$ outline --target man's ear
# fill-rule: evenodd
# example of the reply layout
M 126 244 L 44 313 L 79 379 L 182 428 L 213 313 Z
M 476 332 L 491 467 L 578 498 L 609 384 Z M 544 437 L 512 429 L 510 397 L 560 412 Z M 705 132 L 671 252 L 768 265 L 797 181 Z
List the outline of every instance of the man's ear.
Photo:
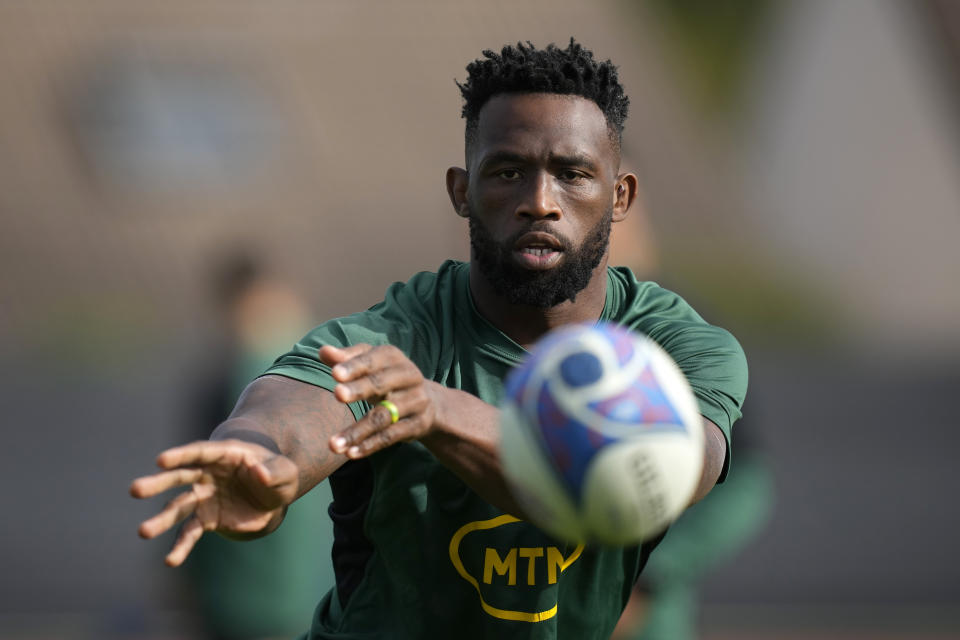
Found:
M 623 173 L 618 176 L 614 188 L 613 214 L 612 218 L 614 222 L 618 222 L 626 218 L 629 209 L 635 200 L 638 194 L 638 180 L 635 174 L 631 173 Z
M 456 167 L 449 167 L 446 173 L 446 180 L 447 192 L 455 211 L 458 216 L 465 218 L 469 216 L 469 211 L 467 203 L 467 194 L 469 179 L 468 172 L 464 169 Z

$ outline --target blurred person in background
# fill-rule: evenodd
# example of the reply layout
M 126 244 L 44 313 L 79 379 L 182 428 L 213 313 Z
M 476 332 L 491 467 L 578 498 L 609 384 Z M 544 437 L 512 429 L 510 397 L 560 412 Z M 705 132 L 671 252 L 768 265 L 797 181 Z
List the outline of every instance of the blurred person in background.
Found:
M 204 536 L 184 566 L 203 626 L 210 640 L 287 638 L 302 632 L 316 604 L 334 583 L 331 555 L 332 525 L 326 510 L 332 499 L 328 483 L 321 483 L 289 508 L 283 525 L 273 535 L 241 544 L 219 536 Z M 205 357 L 201 366 L 209 369 L 192 391 L 193 432 L 185 435 L 191 440 L 208 439 L 213 426 L 225 421 L 245 386 L 270 366 L 277 354 L 286 350 L 309 328 L 307 304 L 293 287 L 271 273 L 254 253 L 237 248 L 215 266 L 212 281 L 212 294 L 217 307 L 218 326 L 213 339 L 215 358 Z

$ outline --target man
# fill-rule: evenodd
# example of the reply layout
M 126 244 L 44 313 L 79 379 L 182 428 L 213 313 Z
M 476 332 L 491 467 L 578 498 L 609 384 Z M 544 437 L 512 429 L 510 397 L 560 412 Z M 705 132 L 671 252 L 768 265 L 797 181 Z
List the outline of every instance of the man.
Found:
M 470 222 L 471 263 L 445 262 L 436 273 L 422 273 L 389 289 L 384 301 L 368 310 L 318 326 L 245 391 L 233 413 L 208 440 L 169 450 L 157 458 L 163 472 L 134 481 L 132 495 L 147 498 L 175 486 L 190 486 L 139 528 L 149 539 L 185 521 L 166 563 L 178 566 L 205 530 L 239 538 L 261 536 L 280 526 L 287 504 L 329 476 L 333 495 L 335 589 L 319 604 L 309 638 L 608 638 L 653 544 L 628 548 L 585 548 L 560 543 L 526 522 L 505 483 L 498 461 L 498 402 L 503 377 L 526 353 L 525 349 L 554 327 L 575 322 L 612 321 L 651 336 L 675 358 L 696 392 L 706 428 L 705 466 L 697 497 L 705 495 L 726 469 L 728 436 L 745 394 L 746 366 L 739 344 L 725 331 L 707 324 L 675 294 L 636 280 L 628 270 L 606 268 L 610 224 L 624 219 L 637 193 L 637 177 L 619 171 L 621 134 L 628 103 L 611 62 L 597 63 L 591 53 L 572 40 L 566 49 L 517 45 L 470 63 L 462 90 L 466 123 L 466 168 L 449 168 L 445 181 L 455 212 Z

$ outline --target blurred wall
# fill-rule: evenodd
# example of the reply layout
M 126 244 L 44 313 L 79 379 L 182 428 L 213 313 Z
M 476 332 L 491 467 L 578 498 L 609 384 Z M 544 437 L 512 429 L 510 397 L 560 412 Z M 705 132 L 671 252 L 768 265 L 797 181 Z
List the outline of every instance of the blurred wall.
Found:
M 869 0 L 838 3 L 826 1 L 788 4 L 770 35 L 771 43 L 756 83 L 751 131 L 744 136 L 753 188 L 748 191 L 754 215 L 752 225 L 778 250 L 779 259 L 800 269 L 832 293 L 847 330 L 845 335 L 857 348 L 894 357 L 955 361 L 960 352 L 960 294 L 955 283 L 960 274 L 960 253 L 955 246 L 960 233 L 960 123 L 957 116 L 956 61 L 940 57 L 945 43 L 937 43 L 939 15 L 924 12 L 924 4 Z
M 620 261 L 677 289 L 743 340 L 751 360 L 752 385 L 747 407 L 777 476 L 778 504 L 768 532 L 705 586 L 716 623 L 738 629 L 747 617 L 775 625 L 883 625 L 902 610 L 933 607 L 925 623 L 957 630 L 960 566 L 948 550 L 958 514 L 947 491 L 957 439 L 950 398 L 958 387 L 957 275 L 956 104 L 934 52 L 926 7 L 879 0 L 711 4 L 700 23 L 737 25 L 767 5 L 755 29 L 721 40 L 720 52 L 749 38 L 733 100 L 705 101 L 696 79 L 716 75 L 717 66 L 694 64 L 703 34 L 683 37 L 684 22 L 664 2 L 308 3 L 3 0 L 0 6 L 0 240 L 0 352 L 4 359 L 0 400 L 8 443 L 2 454 L 3 504 L 9 509 L 0 554 L 0 636 L 133 637 L 185 634 L 189 597 L 160 559 L 169 540 L 145 543 L 135 537 L 136 524 L 157 507 L 127 498 L 129 479 L 148 471 L 157 451 L 182 439 L 185 397 L 209 350 L 212 310 L 206 274 L 230 246 L 254 247 L 267 253 L 280 272 L 306 292 L 318 320 L 373 304 L 389 283 L 467 253 L 465 224 L 449 210 L 442 172 L 463 160 L 460 100 L 454 82 L 481 50 L 520 40 L 563 43 L 572 35 L 618 64 L 632 104 L 624 145 L 624 163 L 641 174 L 645 196 L 631 223 L 616 230 Z M 818 618 L 831 605 L 841 613 Z

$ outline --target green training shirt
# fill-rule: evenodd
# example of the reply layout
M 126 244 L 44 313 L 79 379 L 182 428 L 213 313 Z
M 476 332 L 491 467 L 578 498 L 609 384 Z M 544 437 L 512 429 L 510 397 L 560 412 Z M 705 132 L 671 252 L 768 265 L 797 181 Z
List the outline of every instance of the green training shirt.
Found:
M 418 442 L 397 444 L 362 461 L 349 461 L 331 477 L 334 499 L 330 510 L 336 537 L 334 559 L 338 585 L 318 606 L 308 638 L 406 638 L 607 640 L 654 543 L 624 548 L 587 547 L 565 544 L 483 501 Z M 435 274 L 424 272 L 389 288 L 383 301 L 366 311 L 326 322 L 313 330 L 267 371 L 333 390 L 336 383 L 316 353 L 321 345 L 391 344 L 403 350 L 429 380 L 470 393 L 493 405 L 500 401 L 504 376 L 528 353 L 482 317 L 474 307 L 469 289 L 469 263 L 446 261 Z M 609 268 L 606 299 L 601 319 L 629 327 L 654 339 L 674 358 L 693 388 L 703 415 L 718 425 L 729 440 L 731 424 L 739 418 L 747 380 L 746 362 L 739 344 L 727 331 L 708 324 L 677 295 L 649 282 L 639 282 L 627 268 Z M 348 405 L 359 420 L 371 407 L 363 402 Z

